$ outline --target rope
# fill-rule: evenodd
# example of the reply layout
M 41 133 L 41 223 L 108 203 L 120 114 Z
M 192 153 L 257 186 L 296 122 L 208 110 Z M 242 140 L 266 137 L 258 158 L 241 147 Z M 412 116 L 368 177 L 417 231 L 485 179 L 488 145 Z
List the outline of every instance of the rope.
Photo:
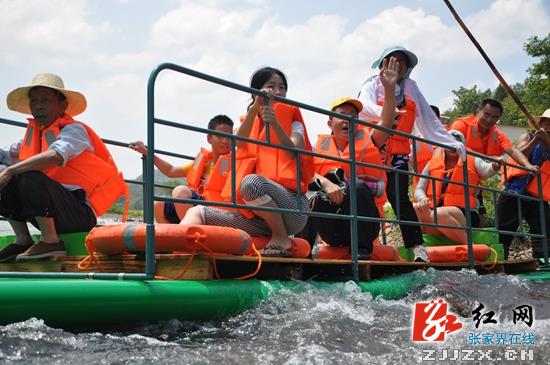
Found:
M 208 254 L 215 278 L 219 280 L 223 280 L 222 279 L 217 270 L 216 258 L 216 254 L 210 248 L 205 245 L 206 236 L 202 235 L 198 232 L 196 232 L 191 236 L 187 238 L 192 239 L 195 245 L 189 259 L 182 270 L 183 271 L 174 278 L 170 278 L 162 276 L 155 276 L 156 279 L 165 280 L 179 280 L 183 277 L 190 267 L 193 260 L 196 255 L 197 251 L 202 252 Z M 260 270 L 262 265 L 262 256 L 255 246 L 252 242 L 252 248 L 254 252 L 258 258 L 258 264 L 254 272 L 238 277 L 232 279 L 241 280 L 250 278 L 256 276 Z
M 489 246 L 488 246 L 491 251 L 494 255 L 494 258 L 492 264 L 488 266 L 486 266 L 483 264 L 480 265 L 482 268 L 488 271 L 493 269 L 496 265 L 498 259 L 498 255 L 495 249 Z
M 253 273 L 241 276 L 235 279 L 242 280 L 243 280 L 256 276 L 259 272 L 261 268 L 262 264 L 262 257 L 260 251 L 256 249 L 256 248 L 253 242 L 252 243 L 252 248 L 255 254 L 257 255 L 258 259 L 258 264 L 256 269 Z
M 195 234 L 188 238 L 193 240 L 195 244 L 188 260 L 180 273 L 175 278 L 171 278 L 159 275 L 155 275 L 155 279 L 160 280 L 180 280 L 188 271 L 198 251 L 208 253 L 215 277 L 219 280 L 222 279 L 217 271 L 216 254 L 209 248 L 205 244 L 206 235 L 202 235 L 198 232 L 195 232 Z M 86 270 L 93 266 L 103 273 L 105 271 L 95 253 L 97 252 L 90 237 L 92 232 L 86 237 L 85 244 L 88 254 L 88 255 L 77 264 L 78 270 Z M 242 280 L 256 276 L 260 270 L 262 265 L 262 257 L 260 252 L 256 248 L 252 241 L 252 248 L 255 254 L 258 258 L 258 263 L 256 269 L 251 273 L 233 279 Z
M 478 50 L 488 65 L 503 87 L 516 103 L 521 111 L 525 114 L 527 118 L 529 123 L 535 130 L 539 129 L 538 123 L 527 110 L 521 101 L 502 76 L 497 69 L 483 49 L 469 30 L 451 4 L 449 0 L 444 0 L 445 3 L 454 17 L 455 19 Z
M 96 250 L 94 246 L 90 237 L 93 231 L 93 229 L 88 235 L 85 240 L 85 245 L 88 253 L 89 254 L 76 265 L 79 270 L 86 270 L 90 268 L 93 264 L 100 272 L 105 272 L 99 260 L 95 254 Z

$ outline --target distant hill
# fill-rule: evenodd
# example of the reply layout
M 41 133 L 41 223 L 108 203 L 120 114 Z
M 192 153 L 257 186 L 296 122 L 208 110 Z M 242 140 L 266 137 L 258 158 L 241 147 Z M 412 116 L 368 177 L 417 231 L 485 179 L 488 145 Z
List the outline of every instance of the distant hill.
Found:
M 139 184 L 135 184 L 129 183 L 128 185 L 130 193 L 130 205 L 129 209 L 134 210 L 143 210 L 143 185 Z M 171 186 L 182 185 L 187 185 L 186 179 L 172 179 L 167 177 L 159 171 L 155 169 L 154 174 L 154 178 L 155 184 L 167 185 Z M 164 195 L 169 196 L 172 189 L 164 188 L 158 188 L 158 186 L 155 190 L 155 195 Z M 143 176 L 139 174 L 139 176 L 130 180 L 139 181 L 143 181 Z M 116 204 L 122 204 L 123 200 L 121 200 Z

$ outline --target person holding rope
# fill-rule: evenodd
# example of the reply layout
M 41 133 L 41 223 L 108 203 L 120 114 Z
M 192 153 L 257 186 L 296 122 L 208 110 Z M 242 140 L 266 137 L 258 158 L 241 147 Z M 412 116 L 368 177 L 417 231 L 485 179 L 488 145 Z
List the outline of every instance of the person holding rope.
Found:
M 514 161 L 534 172 L 538 172 L 538 167 L 531 164 L 525 156 L 512 143 L 507 136 L 496 127 L 496 125 L 503 113 L 503 107 L 501 103 L 493 99 L 484 99 L 479 105 L 475 114 L 455 119 L 452 124 L 451 129 L 460 131 L 465 136 L 467 148 L 475 152 L 489 156 L 501 156 L 505 154 L 509 155 Z M 483 191 L 479 191 L 478 196 L 480 208 L 479 212 L 482 222 L 486 214 L 486 210 L 483 201 Z
M 544 214 L 541 221 L 539 201 L 525 200 L 513 195 L 501 194 L 498 200 L 496 209 L 497 213 L 499 231 L 510 231 L 515 232 L 521 222 L 518 213 L 518 201 L 521 206 L 522 215 L 527 221 L 532 234 L 542 234 L 542 224 L 546 224 L 546 233 L 550 235 L 550 109 L 547 109 L 541 116 L 535 117 L 539 127 L 536 131 L 523 134 L 518 140 L 517 149 L 528 159 L 529 163 L 540 168 L 544 206 Z M 522 169 L 507 166 L 506 175 L 505 190 L 518 194 L 539 197 L 537 177 Z M 510 246 L 514 236 L 500 232 L 499 238 L 504 247 L 505 258 L 508 259 Z M 542 239 L 531 239 L 533 256 L 537 258 L 543 258 Z

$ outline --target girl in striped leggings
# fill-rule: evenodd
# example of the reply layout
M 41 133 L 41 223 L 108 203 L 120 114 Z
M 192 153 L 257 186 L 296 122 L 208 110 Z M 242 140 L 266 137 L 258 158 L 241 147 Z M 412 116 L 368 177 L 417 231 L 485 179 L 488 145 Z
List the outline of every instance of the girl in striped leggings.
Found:
M 307 190 L 307 185 L 313 175 L 312 157 L 279 148 L 263 146 L 249 142 L 237 140 L 237 165 L 234 170 L 239 174 L 241 156 L 245 156 L 249 163 L 252 155 L 255 163 L 241 181 L 237 180 L 236 193 L 246 205 L 259 207 L 309 210 L 308 202 L 304 194 Z M 274 101 L 272 96 L 285 97 L 288 85 L 285 75 L 279 70 L 269 67 L 265 67 L 255 72 L 252 77 L 250 87 L 264 91 L 270 96 L 268 104 L 264 104 L 264 98 L 254 95 L 236 135 L 277 145 L 312 151 L 301 113 L 297 107 Z M 290 256 L 291 242 L 288 235 L 300 232 L 304 227 L 308 217 L 301 213 L 282 213 L 263 210 L 254 210 L 253 214 L 243 211 L 226 210 L 203 206 L 198 206 L 188 210 L 181 224 L 200 224 L 226 226 L 242 229 L 254 236 L 271 236 L 270 240 L 262 251 L 263 256 Z M 297 180 L 296 158 L 300 158 L 301 180 Z M 297 193 L 299 183 L 301 194 Z M 265 132 L 268 125 L 270 133 Z

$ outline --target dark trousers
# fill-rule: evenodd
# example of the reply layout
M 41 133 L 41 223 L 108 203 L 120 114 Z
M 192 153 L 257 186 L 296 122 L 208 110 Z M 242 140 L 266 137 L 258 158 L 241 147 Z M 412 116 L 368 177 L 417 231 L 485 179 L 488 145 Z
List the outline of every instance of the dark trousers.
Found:
M 405 174 L 398 174 L 397 178 L 399 183 L 399 189 L 396 193 L 396 173 L 387 171 L 387 186 L 386 191 L 387 197 L 398 219 L 407 221 L 418 222 L 417 216 L 409 197 L 408 191 L 409 189 L 409 175 Z M 424 243 L 420 226 L 414 225 L 400 224 L 400 227 L 405 247 L 410 248 Z M 393 168 L 397 170 L 408 171 L 408 166 L 404 164 Z M 399 215 L 396 214 L 399 210 Z
M 88 231 L 96 225 L 96 217 L 92 210 L 86 203 L 84 190 L 69 191 L 57 182 L 51 179 L 41 172 L 33 171 L 13 176 L 8 184 L 0 193 L 0 215 L 9 219 L 22 222 L 28 221 L 38 228 L 35 217 L 53 217 L 57 233 L 64 233 Z
M 351 221 L 346 219 L 336 219 L 310 216 L 304 229 L 298 236 L 307 240 L 313 245 L 317 234 L 327 243 L 332 246 L 345 246 L 350 247 L 351 243 Z M 379 214 L 371 191 L 363 181 L 357 180 L 356 187 L 357 215 L 365 217 L 379 218 Z M 379 222 L 357 221 L 358 241 L 358 247 L 372 252 L 373 241 L 378 236 L 380 228 Z M 335 205 L 316 196 L 313 200 L 312 205 L 312 211 L 317 212 L 330 213 L 346 215 L 350 215 L 350 196 L 348 191 L 343 201 L 340 205 Z
M 520 224 L 518 208 L 518 197 L 501 194 L 497 202 L 498 229 L 502 230 L 515 232 Z M 539 211 L 539 201 L 534 201 L 520 199 L 521 203 L 521 209 L 522 217 L 525 218 L 530 228 L 530 233 L 537 234 L 541 234 L 541 223 Z M 514 236 L 507 234 L 499 234 L 499 241 L 503 244 L 505 253 L 505 258 L 508 258 L 510 245 Z M 542 239 L 532 239 L 533 255 L 538 258 L 543 257 Z M 546 201 L 544 204 L 544 216 L 543 218 L 546 225 L 547 238 L 550 233 L 550 209 Z

